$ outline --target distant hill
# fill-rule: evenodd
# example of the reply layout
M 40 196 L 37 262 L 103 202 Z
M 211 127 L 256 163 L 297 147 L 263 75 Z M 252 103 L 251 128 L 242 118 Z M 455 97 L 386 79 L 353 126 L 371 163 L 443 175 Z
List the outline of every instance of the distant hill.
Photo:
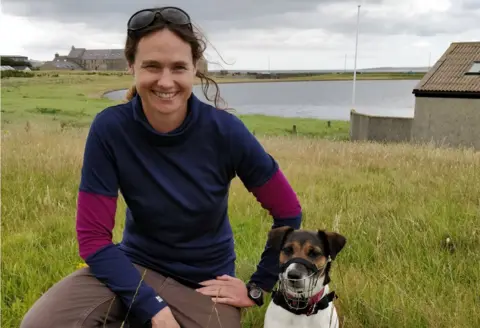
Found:
M 379 67 L 375 68 L 371 68 L 361 69 L 358 71 L 371 72 L 428 72 L 430 68 L 431 67 Z

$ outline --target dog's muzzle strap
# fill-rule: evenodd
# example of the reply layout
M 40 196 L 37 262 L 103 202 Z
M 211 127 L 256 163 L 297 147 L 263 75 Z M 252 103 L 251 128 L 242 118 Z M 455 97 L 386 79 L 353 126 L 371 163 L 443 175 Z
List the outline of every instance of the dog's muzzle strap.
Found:
M 280 266 L 280 269 L 282 272 L 285 271 L 288 266 L 293 263 L 298 263 L 303 265 L 314 273 L 318 273 L 319 272 L 319 268 L 317 268 L 315 264 L 305 259 L 301 258 L 293 258 L 288 261 L 284 263 Z

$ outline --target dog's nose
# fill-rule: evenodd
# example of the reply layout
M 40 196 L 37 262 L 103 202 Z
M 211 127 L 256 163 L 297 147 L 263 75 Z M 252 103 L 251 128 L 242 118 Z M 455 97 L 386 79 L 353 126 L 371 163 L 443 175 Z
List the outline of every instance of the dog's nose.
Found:
M 288 272 L 287 277 L 290 279 L 301 279 L 302 276 L 300 272 L 296 270 L 292 270 Z

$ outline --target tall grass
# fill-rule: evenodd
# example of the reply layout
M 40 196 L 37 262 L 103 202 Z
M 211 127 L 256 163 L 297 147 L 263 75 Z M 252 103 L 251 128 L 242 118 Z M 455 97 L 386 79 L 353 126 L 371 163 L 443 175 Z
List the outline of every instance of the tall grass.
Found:
M 262 143 L 277 159 L 300 198 L 304 212 L 304 228 L 337 230 L 348 238 L 347 245 L 333 265 L 332 286 L 340 296 L 336 303 L 346 327 L 436 327 L 480 327 L 480 154 L 467 151 L 397 145 L 358 144 L 296 137 L 259 137 Z M 21 318 L 34 301 L 54 283 L 74 270 L 81 261 L 77 252 L 74 224 L 77 191 L 86 130 L 39 126 L 33 124 L 27 129 L 14 127 L 2 133 L 2 327 L 18 327 Z M 238 275 L 245 280 L 254 271 L 265 242 L 272 219 L 236 179 L 232 185 L 229 211 L 235 235 Z M 261 327 L 266 306 L 261 309 L 250 309 L 244 313 L 243 327 Z M 116 242 L 121 238 L 125 205 L 122 199 L 117 214 L 117 224 L 114 235 Z M 456 250 L 442 245 L 449 236 Z

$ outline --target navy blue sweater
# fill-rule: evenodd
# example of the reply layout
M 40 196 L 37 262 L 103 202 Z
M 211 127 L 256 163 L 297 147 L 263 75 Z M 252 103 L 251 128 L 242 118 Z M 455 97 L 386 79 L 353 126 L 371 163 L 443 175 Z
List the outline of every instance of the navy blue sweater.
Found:
M 126 103 L 106 108 L 94 118 L 86 141 L 79 193 L 76 223 L 80 254 L 96 277 L 114 291 L 127 306 L 132 306 L 131 312 L 145 322 L 167 305 L 150 286 L 143 282 L 133 304 L 133 296 L 141 280 L 141 274 L 131 263 L 136 263 L 175 279 L 195 289 L 199 282 L 224 274 L 235 276 L 235 261 L 234 240 L 228 216 L 228 193 L 231 181 L 238 176 L 246 187 L 273 217 L 273 226 L 289 225 L 298 229 L 301 221 L 301 209 L 295 194 L 282 173 L 277 163 L 237 117 L 202 102 L 192 94 L 188 104 L 188 114 L 182 125 L 171 133 L 162 134 L 155 131 L 147 121 L 138 95 Z M 269 292 L 277 282 L 278 266 L 278 254 L 267 243 L 256 271 L 250 279 Z M 112 230 L 115 224 L 116 204 L 119 190 L 128 205 L 123 240 L 118 244 L 112 244 Z

